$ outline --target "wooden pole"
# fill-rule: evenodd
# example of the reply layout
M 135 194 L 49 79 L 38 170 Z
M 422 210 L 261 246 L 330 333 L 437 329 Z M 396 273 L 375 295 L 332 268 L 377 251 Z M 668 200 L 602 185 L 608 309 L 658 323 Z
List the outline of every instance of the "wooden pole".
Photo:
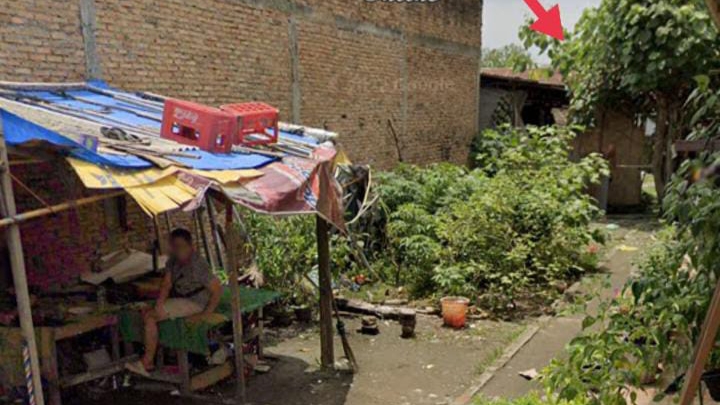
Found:
M 204 208 L 202 206 L 196 210 L 195 209 L 197 224 L 202 241 L 202 245 L 207 259 L 210 263 L 213 270 L 217 270 L 217 265 L 215 256 L 213 254 L 209 244 L 204 224 L 202 212 Z
M 32 377 L 32 385 L 34 389 L 34 404 L 39 405 L 44 405 L 44 401 L 36 337 L 32 317 L 31 304 L 19 226 L 17 222 L 14 221 L 7 226 L 6 235 L 9 251 L 21 330 L 24 339 L 28 347 Z M 0 215 L 5 218 L 11 218 L 16 216 L 16 208 L 11 179 L 9 161 L 4 136 L 0 135 L 0 184 L 2 192 L 0 198 Z
M 691 367 L 686 374 L 683 389 L 681 394 L 680 405 L 691 405 L 696 394 L 707 361 L 712 351 L 720 324 L 720 281 L 718 281 L 712 300 L 704 321 L 698 343 L 697 343 L 693 357 L 694 360 Z
M 333 297 L 331 281 L 329 241 L 329 226 L 327 222 L 318 215 L 316 218 L 316 233 L 318 249 L 319 277 L 320 301 L 321 367 L 325 369 L 330 369 L 334 367 L 334 337 L 332 319 L 332 303 Z
M 208 211 L 208 217 L 209 215 L 213 242 L 215 253 L 217 256 L 220 267 L 225 268 L 227 267 L 227 262 L 223 256 L 222 252 L 221 241 L 219 234 L 219 228 L 216 221 L 215 210 L 209 197 L 204 201 Z
M 225 270 L 228 276 L 231 293 L 233 318 L 233 338 L 235 350 L 236 394 L 236 398 L 240 403 L 244 404 L 246 400 L 246 387 L 244 367 L 243 340 L 243 330 L 241 304 L 238 281 L 239 276 L 238 271 L 238 262 L 236 254 L 236 250 L 238 242 L 237 232 L 233 225 L 233 204 L 228 202 L 226 206 L 226 258 L 227 267 Z
M 116 192 L 89 197 L 76 200 L 71 202 L 67 202 L 48 207 L 43 208 L 30 211 L 19 214 L 15 212 L 5 215 L 5 217 L 0 220 L 0 229 L 44 216 L 56 214 L 60 212 L 101 201 L 112 198 L 123 196 L 125 191 Z

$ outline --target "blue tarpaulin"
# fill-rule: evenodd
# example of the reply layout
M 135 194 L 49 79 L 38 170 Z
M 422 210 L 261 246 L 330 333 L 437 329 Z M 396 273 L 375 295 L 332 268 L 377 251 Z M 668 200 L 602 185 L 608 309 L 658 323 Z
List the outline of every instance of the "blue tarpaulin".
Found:
M 150 163 L 138 157 L 130 155 L 124 156 L 103 154 L 95 152 L 85 147 L 77 142 L 59 134 L 15 115 L 4 110 L 0 110 L 2 118 L 3 132 L 6 142 L 11 145 L 20 145 L 32 142 L 46 142 L 59 147 L 67 149 L 69 155 L 92 163 L 109 166 L 123 168 L 148 168 L 152 166 Z
M 98 153 L 86 148 L 77 142 L 62 135 L 26 120 L 6 111 L 2 111 L 3 132 L 7 143 L 11 145 L 20 145 L 31 142 L 46 142 L 62 148 L 67 148 L 69 155 L 92 163 L 119 168 L 137 169 L 152 167 L 150 163 L 138 157 L 130 155 L 123 156 Z M 222 170 L 255 169 L 266 165 L 278 159 L 258 154 L 244 154 L 240 153 L 226 154 L 216 154 L 198 150 L 184 152 L 185 154 L 197 156 L 198 158 L 177 157 L 173 156 L 173 160 L 193 168 L 203 170 Z
M 173 160 L 199 170 L 223 170 L 246 169 L 255 169 L 266 165 L 278 159 L 266 156 L 258 154 L 246 154 L 240 153 L 226 154 L 212 153 L 200 150 L 185 152 L 183 153 L 196 156 L 200 159 L 173 156 Z

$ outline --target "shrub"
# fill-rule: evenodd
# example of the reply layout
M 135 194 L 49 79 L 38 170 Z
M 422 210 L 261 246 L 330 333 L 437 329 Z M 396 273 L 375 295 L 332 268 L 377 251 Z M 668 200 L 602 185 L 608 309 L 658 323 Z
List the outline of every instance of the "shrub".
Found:
M 517 296 L 527 296 L 529 291 L 541 291 L 554 281 L 572 278 L 585 271 L 583 248 L 598 236 L 591 233 L 588 225 L 598 212 L 584 191 L 589 182 L 597 181 L 607 167 L 598 156 L 592 155 L 576 163 L 569 161 L 570 141 L 574 135 L 573 129 L 533 128 L 522 131 L 506 128 L 499 131 L 489 131 L 484 134 L 496 147 L 482 156 L 483 167 L 470 171 L 447 164 L 435 165 L 424 168 L 404 166 L 381 177 L 378 188 L 384 209 L 382 219 L 386 249 L 381 253 L 390 255 L 398 271 L 395 279 L 409 285 L 411 292 L 418 296 L 438 294 L 458 294 L 491 298 L 483 303 L 501 311 L 512 307 Z
M 571 401 L 559 400 L 551 398 L 543 398 L 536 394 L 530 394 L 521 398 L 509 400 L 510 399 L 493 399 L 479 398 L 474 401 L 474 405 L 585 405 L 587 402 L 580 400 L 575 400 Z
M 361 243 L 374 271 L 383 280 L 406 286 L 415 297 L 431 297 L 447 294 L 478 298 L 486 308 L 498 311 L 515 310 L 517 300 L 527 300 L 536 295 L 550 300 L 557 292 L 551 283 L 576 277 L 591 267 L 584 262 L 586 245 L 599 237 L 589 231 L 589 224 L 598 211 L 584 191 L 589 182 L 597 181 L 608 168 L 598 156 L 592 155 L 578 162 L 569 161 L 569 148 L 575 129 L 543 128 L 513 129 L 506 127 L 483 134 L 496 148 L 483 156 L 481 167 L 471 171 L 455 165 L 441 164 L 424 167 L 402 165 L 392 172 L 380 173 L 377 188 L 381 203 L 372 216 L 363 220 L 360 228 Z M 271 287 L 283 291 L 290 300 L 296 298 L 298 284 L 317 264 L 313 217 L 275 218 L 252 214 L 247 217 L 247 227 L 256 248 L 257 262 Z M 364 272 L 355 263 L 350 245 L 341 235 L 333 235 L 333 269 L 337 272 Z
M 276 217 L 248 212 L 244 217 L 244 225 L 254 249 L 255 261 L 265 278 L 268 287 L 282 293 L 286 302 L 303 303 L 315 295 L 315 291 L 298 288 L 305 280 L 308 274 L 317 268 L 317 250 L 315 226 L 315 217 L 310 215 L 283 217 Z M 339 235 L 333 235 L 331 239 L 331 267 L 337 274 L 340 270 L 351 271 L 355 269 L 355 261 L 351 258 L 350 247 L 346 239 Z

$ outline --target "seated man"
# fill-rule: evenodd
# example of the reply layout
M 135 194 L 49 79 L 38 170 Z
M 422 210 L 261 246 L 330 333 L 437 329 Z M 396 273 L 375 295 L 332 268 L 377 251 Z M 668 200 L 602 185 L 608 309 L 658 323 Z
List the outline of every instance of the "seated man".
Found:
M 208 264 L 195 250 L 193 246 L 191 233 L 184 229 L 175 229 L 170 236 L 170 256 L 166 265 L 165 272 L 159 296 L 154 308 L 144 314 L 145 346 L 145 354 L 141 360 L 127 365 L 128 370 L 147 377 L 154 366 L 154 358 L 157 350 L 158 340 L 158 322 L 170 319 L 185 318 L 189 322 L 196 322 L 204 317 L 213 313 L 218 306 L 222 293 L 222 287 L 218 278 L 214 276 Z

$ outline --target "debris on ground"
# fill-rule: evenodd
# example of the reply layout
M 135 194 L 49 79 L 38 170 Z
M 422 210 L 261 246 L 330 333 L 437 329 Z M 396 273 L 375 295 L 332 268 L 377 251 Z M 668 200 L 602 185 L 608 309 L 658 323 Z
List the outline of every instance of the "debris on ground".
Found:
M 538 378 L 539 374 L 537 370 L 533 368 L 519 373 L 520 376 L 525 379 L 529 381 L 532 381 Z
M 372 316 L 366 316 L 362 318 L 362 325 L 360 331 L 362 334 L 371 335 L 375 335 L 380 334 L 376 318 Z

